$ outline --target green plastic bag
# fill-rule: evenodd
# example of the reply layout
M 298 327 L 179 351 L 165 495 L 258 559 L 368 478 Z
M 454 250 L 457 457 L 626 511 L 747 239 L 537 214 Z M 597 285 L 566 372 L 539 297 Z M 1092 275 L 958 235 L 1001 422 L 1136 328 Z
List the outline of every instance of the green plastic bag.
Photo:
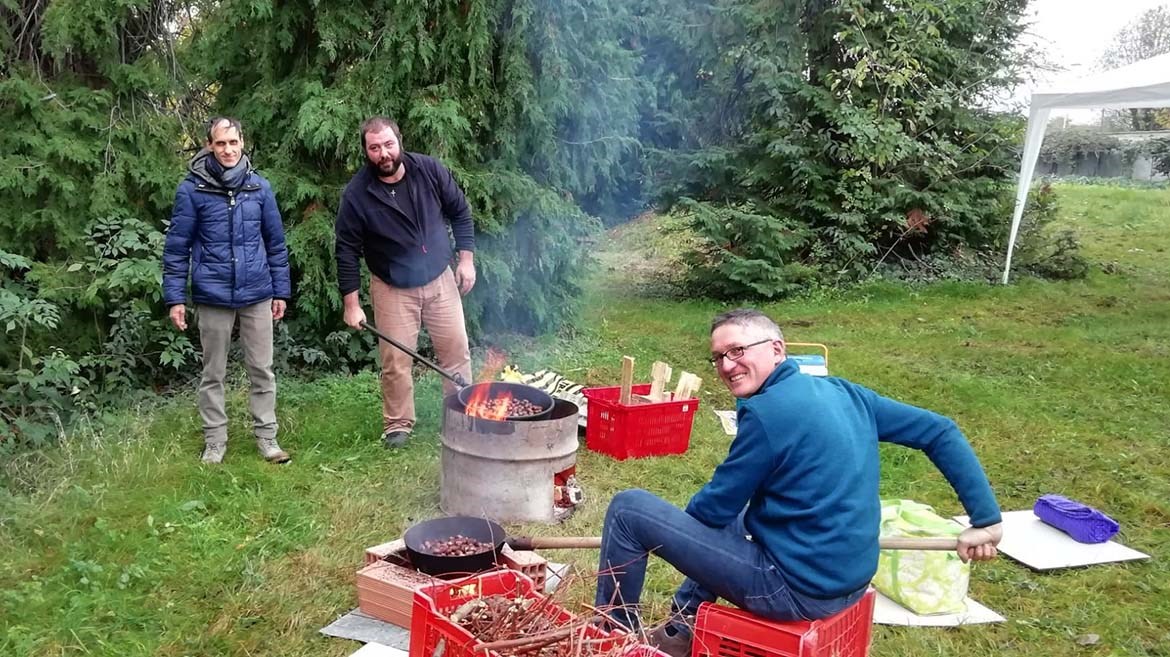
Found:
M 962 562 L 955 551 L 895 550 L 880 550 L 878 568 L 872 583 L 877 590 L 918 615 L 957 613 L 964 611 L 970 573 L 969 565 Z M 909 500 L 883 500 L 880 531 L 881 537 L 942 537 L 957 536 L 963 530 L 960 526 L 935 514 L 929 506 Z

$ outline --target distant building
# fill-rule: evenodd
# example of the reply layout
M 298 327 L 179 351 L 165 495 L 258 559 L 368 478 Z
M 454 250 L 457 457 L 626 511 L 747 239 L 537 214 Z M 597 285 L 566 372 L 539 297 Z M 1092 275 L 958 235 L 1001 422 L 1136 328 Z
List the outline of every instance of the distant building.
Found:
M 1036 170 L 1037 175 L 1067 177 L 1126 178 L 1135 180 L 1156 181 L 1167 180 L 1167 175 L 1153 173 L 1153 162 L 1148 155 L 1139 151 L 1136 155 L 1125 152 L 1130 149 L 1112 149 L 1099 153 L 1082 153 L 1073 161 L 1057 161 L 1042 151 Z M 1136 144 L 1158 139 L 1170 139 L 1170 130 L 1164 131 L 1124 132 L 1109 132 L 1097 133 L 1103 137 L 1115 139 L 1123 144 Z

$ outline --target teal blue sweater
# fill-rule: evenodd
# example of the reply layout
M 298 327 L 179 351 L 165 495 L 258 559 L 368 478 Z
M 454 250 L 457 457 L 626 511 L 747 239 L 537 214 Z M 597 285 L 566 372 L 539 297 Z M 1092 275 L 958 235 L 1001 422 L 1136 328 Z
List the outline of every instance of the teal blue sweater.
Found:
M 838 378 L 802 375 L 794 362 L 788 359 L 777 366 L 756 394 L 738 402 L 738 431 L 726 459 L 717 468 L 710 482 L 691 499 L 686 512 L 701 522 L 716 529 L 730 524 L 747 504 L 746 528 L 785 574 L 794 590 L 815 598 L 833 598 L 856 591 L 868 583 L 877 569 L 880 514 L 878 441 L 886 441 L 922 450 L 952 485 L 975 527 L 989 526 L 1000 521 L 1000 511 L 986 477 L 971 447 L 953 421 L 937 414 L 885 398 L 864 387 Z M 899 491 L 910 498 L 914 491 Z

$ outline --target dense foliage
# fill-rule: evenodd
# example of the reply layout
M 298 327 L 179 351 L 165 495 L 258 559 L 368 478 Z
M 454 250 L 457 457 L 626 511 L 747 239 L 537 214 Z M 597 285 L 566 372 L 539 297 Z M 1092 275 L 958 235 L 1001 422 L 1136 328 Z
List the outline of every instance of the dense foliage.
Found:
M 448 164 L 469 196 L 477 223 L 479 284 L 465 301 L 473 335 L 498 330 L 547 331 L 570 319 L 598 220 L 617 222 L 660 198 L 691 217 L 700 239 L 691 261 L 694 287 L 715 296 L 777 297 L 810 284 L 862 278 L 884 262 L 987 248 L 1002 238 L 1004 184 L 1012 170 L 1019 123 L 985 110 L 989 96 L 1013 83 L 1020 60 L 1012 50 L 1025 0 L 722 0 L 701 4 L 653 0 L 366 0 L 349 4 L 301 0 L 4 0 L 0 5 L 0 147 L 0 387 L 0 436 L 35 444 L 49 440 L 77 409 L 98 409 L 114 394 L 165 387 L 196 375 L 195 328 L 182 335 L 168 326 L 159 298 L 159 254 L 173 193 L 209 113 L 242 118 L 252 160 L 272 182 L 283 213 L 294 272 L 294 304 L 277 337 L 281 367 L 355 368 L 370 363 L 372 340 L 342 327 L 333 261 L 332 224 L 341 188 L 363 161 L 356 126 L 369 114 L 388 114 L 400 119 L 407 148 L 435 155 Z
M 985 110 L 991 96 L 1013 84 L 1023 63 L 1012 47 L 1020 31 L 1024 0 L 844 0 L 819 2 L 720 3 L 715 10 L 717 27 L 726 31 L 714 43 L 686 42 L 701 52 L 691 70 L 677 74 L 678 88 L 694 87 L 715 120 L 699 121 L 684 153 L 670 154 L 685 174 L 671 176 L 672 191 L 691 215 L 704 243 L 691 261 L 694 285 L 720 295 L 780 296 L 812 279 L 832 282 L 866 276 L 882 260 L 948 252 L 961 246 L 982 249 L 998 245 L 1003 238 L 1004 216 L 999 214 L 1017 158 L 1019 120 Z
M 1150 145 L 1149 148 L 1153 163 L 1153 170 L 1158 173 L 1164 176 L 1170 176 L 1170 138 L 1154 140 Z
M 1013 259 L 1015 271 L 1025 271 L 1041 277 L 1058 280 L 1082 278 L 1088 273 L 1089 263 L 1082 254 L 1079 235 L 1067 228 L 1053 231 L 1052 224 L 1057 217 L 1059 210 L 1057 195 L 1050 184 L 1043 183 L 1032 190 L 1023 218 Z
M 1062 175 L 1068 171 L 1082 172 L 1086 175 L 1093 175 L 1110 176 L 1127 175 L 1127 170 L 1140 157 L 1149 158 L 1154 173 L 1166 173 L 1170 166 L 1164 154 L 1170 141 L 1170 136 L 1143 140 L 1124 140 L 1115 135 L 1096 127 L 1084 126 L 1073 126 L 1049 131 L 1046 135 L 1038 159 L 1048 170 Z
M 185 95 L 175 80 L 174 45 L 166 26 L 178 18 L 171 2 L 144 0 L 121 3 L 19 1 L 0 5 L 0 180 L 0 366 L 0 443 L 13 436 L 25 443 L 40 444 L 56 436 L 78 406 L 92 408 L 143 383 L 160 379 L 168 368 L 190 360 L 194 352 L 189 339 L 164 327 L 159 301 L 161 233 L 180 170 L 176 136 L 181 131 L 176 106 Z
M 481 280 L 466 304 L 473 328 L 543 330 L 554 327 L 571 306 L 584 255 L 579 243 L 595 224 L 582 210 L 610 205 L 623 160 L 635 144 L 637 95 L 631 74 L 636 55 L 620 42 L 627 23 L 622 3 L 610 0 L 411 2 L 391 0 L 344 4 L 303 0 L 279 3 L 230 0 L 214 3 L 190 39 L 189 66 L 204 79 L 218 82 L 214 109 L 243 116 L 258 161 L 275 185 L 285 212 L 293 263 L 299 274 L 293 324 L 308 323 L 310 337 L 338 324 L 339 305 L 332 260 L 332 224 L 340 189 L 363 161 L 356 127 L 364 117 L 379 113 L 397 117 L 403 126 L 405 147 L 438 156 L 453 170 L 472 203 L 482 248 L 476 257 Z
M 285 218 L 295 278 L 294 310 L 277 335 L 284 363 L 349 366 L 370 362 L 370 340 L 341 329 L 332 253 L 332 220 L 341 188 L 362 160 L 356 125 L 375 112 L 400 118 L 408 146 L 440 157 L 452 168 L 472 202 L 479 235 L 479 284 L 466 303 L 472 329 L 548 330 L 570 316 L 587 254 L 583 242 L 598 224 L 590 214 L 619 208 L 624 163 L 634 151 L 639 87 L 632 74 L 636 58 L 623 35 L 630 27 L 621 3 L 604 0 L 415 3 L 386 1 L 326 6 L 316 2 L 171 2 L 132 0 L 114 5 L 86 0 L 22 1 L 0 5 L 4 81 L 0 83 L 0 114 L 10 128 L 0 136 L 5 167 L 0 175 L 0 313 L 6 335 L 0 358 L 4 402 L 0 403 L 0 436 L 36 444 L 49 439 L 78 405 L 97 408 L 106 394 L 173 383 L 177 369 L 192 373 L 197 357 L 189 338 L 170 329 L 159 301 L 159 252 L 173 194 L 208 113 L 225 113 L 241 117 L 254 162 L 274 184 Z

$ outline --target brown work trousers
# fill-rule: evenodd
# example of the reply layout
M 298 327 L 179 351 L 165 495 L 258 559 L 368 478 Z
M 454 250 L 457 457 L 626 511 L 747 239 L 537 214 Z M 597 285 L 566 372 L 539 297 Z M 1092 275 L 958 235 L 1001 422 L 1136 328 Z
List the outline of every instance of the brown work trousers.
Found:
M 370 295 L 374 310 L 374 322 L 377 329 L 412 349 L 416 349 L 420 327 L 426 327 L 436 353 L 438 365 L 447 371 L 460 373 L 466 381 L 471 382 L 470 353 L 461 299 L 452 271 L 449 267 L 433 281 L 416 288 L 394 288 L 375 276 L 370 277 Z M 403 351 L 383 341 L 379 341 L 384 430 L 398 430 L 411 431 L 416 419 L 411 372 L 413 359 Z M 455 392 L 454 385 L 444 378 L 444 394 Z

